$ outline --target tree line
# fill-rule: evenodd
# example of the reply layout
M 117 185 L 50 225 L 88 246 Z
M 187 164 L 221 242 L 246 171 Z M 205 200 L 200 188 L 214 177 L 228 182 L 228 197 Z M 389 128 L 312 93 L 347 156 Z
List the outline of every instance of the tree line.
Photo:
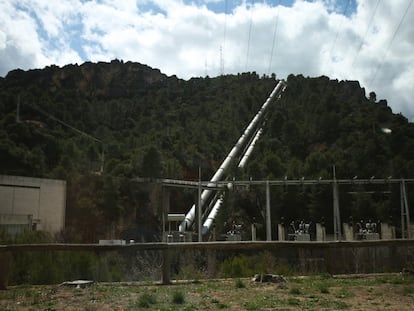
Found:
M 161 187 L 152 184 L 138 183 L 136 177 L 196 180 L 200 166 L 203 180 L 209 180 L 275 86 L 275 76 L 260 76 L 254 72 L 212 78 L 208 76 L 183 80 L 173 76 L 168 77 L 157 70 L 141 64 L 116 60 L 109 63 L 88 63 L 26 71 L 14 70 L 0 80 L 0 174 L 63 179 L 67 181 L 66 230 L 61 234 L 64 240 L 96 242 L 99 238 L 119 236 L 133 237 L 144 240 L 157 240 L 161 231 Z M 240 179 L 331 178 L 334 164 L 339 178 L 352 178 L 355 174 L 362 178 L 411 177 L 414 167 L 414 126 L 403 115 L 393 113 L 386 100 L 377 100 L 374 92 L 367 95 L 357 81 L 338 81 L 323 77 L 312 78 L 291 74 L 286 81 L 288 86 L 281 99 L 270 107 L 263 133 L 244 171 L 232 166 L 228 174 Z M 275 223 L 282 219 L 331 219 L 332 191 L 323 187 L 292 188 L 286 189 L 272 189 L 273 215 Z M 391 215 L 398 220 L 399 203 L 397 188 L 385 195 L 383 189 L 373 189 L 374 195 L 368 195 L 366 189 L 345 189 L 340 201 L 346 216 L 375 218 L 386 222 Z M 232 220 L 247 224 L 252 222 L 263 223 L 264 189 L 251 189 L 247 191 L 234 191 L 226 196 L 224 206 L 216 224 L 217 230 L 225 231 L 225 224 Z M 175 212 L 186 212 L 195 200 L 191 190 L 171 190 L 170 207 Z

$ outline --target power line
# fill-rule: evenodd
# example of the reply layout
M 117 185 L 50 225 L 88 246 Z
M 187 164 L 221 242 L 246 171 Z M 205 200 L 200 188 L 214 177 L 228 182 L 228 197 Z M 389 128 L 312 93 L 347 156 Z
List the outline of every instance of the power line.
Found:
M 223 53 L 223 49 L 221 45 L 219 49 L 220 53 L 220 75 L 223 75 L 224 73 L 224 66 Z
M 279 0 L 277 6 L 277 13 L 275 21 L 273 37 L 272 46 L 271 50 L 269 63 L 268 70 L 268 75 L 270 75 L 271 66 L 273 57 L 273 54 L 275 46 L 277 30 L 278 26 L 279 14 L 279 10 L 280 0 Z
M 220 47 L 220 75 L 223 75 L 224 73 L 224 60 L 223 51 L 225 47 L 226 42 L 227 30 L 227 17 L 228 5 L 228 1 L 226 0 L 225 1 L 224 6 L 225 4 L 224 13 L 224 27 L 223 38 L 223 42 L 221 46 Z
M 338 28 L 338 31 L 337 31 L 332 45 L 329 55 L 330 58 L 333 55 L 333 51 L 336 45 L 337 40 L 339 36 L 340 30 L 341 32 L 342 20 Z M 343 15 L 346 16 L 346 12 L 347 13 L 350 1 L 351 0 L 347 0 L 345 8 L 343 12 Z
M 103 173 L 104 167 L 104 160 L 105 156 L 104 145 L 103 141 L 85 132 L 80 130 L 61 120 L 42 109 L 38 106 L 36 104 L 32 103 L 33 104 L 29 104 L 33 109 L 37 111 L 51 119 L 71 129 L 79 134 L 80 134 L 92 140 L 102 144 L 101 158 L 101 162 L 100 173 Z
M 228 4 L 228 0 L 225 0 L 225 9 L 224 13 L 225 15 L 224 28 L 223 41 L 225 44 L 226 39 L 227 25 L 227 18 Z
M 353 61 L 351 65 L 351 68 L 353 68 L 357 58 L 361 50 L 364 43 L 365 43 L 365 39 L 367 35 L 376 14 L 379 4 L 381 1 L 382 0 L 377 0 L 377 2 L 372 15 L 371 14 L 370 20 L 367 26 L 365 33 L 362 38 L 361 42 L 354 57 Z
M 373 76 L 373 77 L 368 84 L 370 86 L 372 86 L 372 84 L 375 80 L 379 71 L 380 71 L 381 67 L 388 55 L 388 53 L 399 30 L 414 0 L 411 0 L 406 8 L 404 13 L 395 31 L 394 32 L 389 44 L 387 47 L 381 62 L 379 63 Z
M 248 60 L 249 56 L 250 45 L 251 35 L 252 26 L 253 12 L 254 1 L 253 0 L 250 9 L 250 21 L 248 35 L 247 49 L 246 58 L 245 67 L 245 71 L 247 71 Z
M 342 19 L 336 33 L 335 38 L 332 45 L 331 49 L 327 57 L 330 58 L 332 54 L 336 44 L 337 40 L 339 36 L 339 33 L 342 27 Z M 347 0 L 347 1 L 346 5 L 342 14 L 343 14 L 345 17 L 348 10 L 350 0 Z M 322 93 L 325 93 L 325 91 L 327 88 L 330 82 L 330 79 L 328 75 L 328 79 L 326 83 L 323 87 L 322 89 Z M 328 58 L 327 62 L 330 60 Z
M 37 111 L 43 114 L 57 122 L 73 130 L 78 133 L 91 139 L 100 143 L 103 143 L 103 141 L 88 134 L 78 129 L 59 119 L 55 117 L 49 113 L 45 111 L 35 104 L 30 104 L 31 107 Z

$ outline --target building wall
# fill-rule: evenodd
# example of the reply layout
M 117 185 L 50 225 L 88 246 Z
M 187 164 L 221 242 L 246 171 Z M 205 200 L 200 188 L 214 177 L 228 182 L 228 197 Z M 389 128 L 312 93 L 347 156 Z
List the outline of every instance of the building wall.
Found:
M 36 230 L 41 230 L 53 233 L 57 232 L 64 228 L 65 222 L 66 196 L 66 181 L 60 180 L 47 179 L 27 177 L 0 175 L 0 215 L 4 215 L 0 219 L 0 224 L 6 225 L 2 220 L 9 219 L 7 224 L 10 225 L 11 215 L 26 217 L 31 215 L 32 225 Z M 21 223 L 16 223 L 16 225 L 21 225 Z M 14 218 L 19 220 L 19 217 Z

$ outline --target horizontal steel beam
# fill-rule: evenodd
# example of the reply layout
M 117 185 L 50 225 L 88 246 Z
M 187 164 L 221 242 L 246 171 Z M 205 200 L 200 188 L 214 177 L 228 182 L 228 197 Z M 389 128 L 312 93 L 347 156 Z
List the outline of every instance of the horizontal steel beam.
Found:
M 335 183 L 342 185 L 348 184 L 349 185 L 363 185 L 372 184 L 376 185 L 387 184 L 398 184 L 402 182 L 409 183 L 414 183 L 414 179 L 407 179 L 401 178 L 397 179 L 393 178 L 383 178 L 361 179 L 291 179 L 269 180 L 244 180 L 222 181 L 217 181 L 213 182 L 209 181 L 192 181 L 169 179 L 160 179 L 136 178 L 135 181 L 149 183 L 157 183 L 169 187 L 195 188 L 196 190 L 200 184 L 202 189 L 221 190 L 229 185 L 234 186 L 264 186 L 268 183 L 273 186 L 296 185 L 331 185 Z
M 408 245 L 413 245 L 413 240 L 407 239 L 395 239 L 391 240 L 379 240 L 347 241 L 230 241 L 208 242 L 183 242 L 167 243 L 163 242 L 145 243 L 134 243 L 122 245 L 83 244 L 58 244 L 52 243 L 46 244 L 18 244 L 0 245 L 0 253 L 5 252 L 45 251 L 90 251 L 97 252 L 131 250 L 141 251 L 150 250 L 183 249 L 228 250 L 271 249 L 287 247 L 334 247 L 361 247 L 374 246 L 397 245 L 405 244 Z

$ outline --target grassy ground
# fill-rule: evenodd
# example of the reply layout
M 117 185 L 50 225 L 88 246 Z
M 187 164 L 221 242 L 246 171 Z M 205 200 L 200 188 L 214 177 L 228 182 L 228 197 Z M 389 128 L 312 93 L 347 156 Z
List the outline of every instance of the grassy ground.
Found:
M 414 305 L 414 277 L 399 275 L 368 275 L 357 278 L 320 276 L 302 277 L 290 277 L 285 284 L 257 283 L 247 279 L 201 280 L 189 282 L 176 282 L 168 286 L 162 286 L 155 283 L 99 283 L 83 289 L 70 288 L 58 285 L 28 286 L 14 286 L 5 291 L 0 291 L 0 310 L 139 310 L 412 310 Z

